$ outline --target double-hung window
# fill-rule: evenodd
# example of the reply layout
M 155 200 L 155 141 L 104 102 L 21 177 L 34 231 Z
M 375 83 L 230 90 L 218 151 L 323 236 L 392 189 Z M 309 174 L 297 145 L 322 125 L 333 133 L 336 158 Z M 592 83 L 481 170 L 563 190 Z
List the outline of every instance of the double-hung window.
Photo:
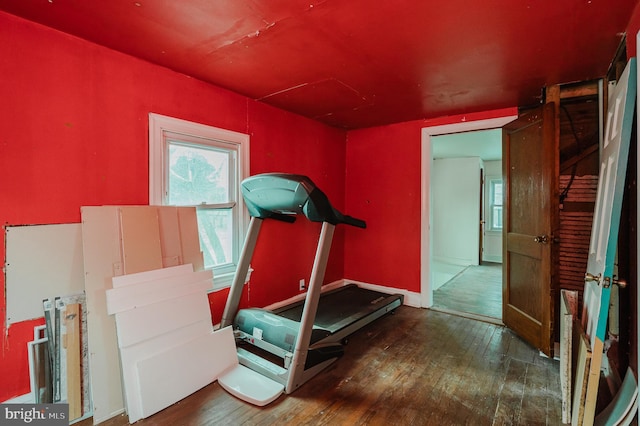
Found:
M 204 257 L 205 268 L 214 270 L 214 288 L 221 288 L 230 285 L 238 262 L 247 222 L 240 190 L 240 182 L 249 174 L 249 135 L 151 113 L 149 117 L 149 175 L 150 205 L 196 206 L 200 244 Z
M 498 231 L 502 231 L 503 227 L 503 183 L 502 179 L 490 179 L 490 230 Z

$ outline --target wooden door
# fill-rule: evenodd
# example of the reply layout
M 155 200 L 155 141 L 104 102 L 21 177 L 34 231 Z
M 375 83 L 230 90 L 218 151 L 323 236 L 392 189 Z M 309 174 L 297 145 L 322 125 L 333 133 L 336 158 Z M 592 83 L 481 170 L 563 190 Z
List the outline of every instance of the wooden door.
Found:
M 552 280 L 553 233 L 558 223 L 558 206 L 556 184 L 558 153 L 557 139 L 555 135 L 555 120 L 554 103 L 549 103 L 523 115 L 503 128 L 503 178 L 504 182 L 503 267 L 503 322 L 524 339 L 547 355 L 552 356 L 552 328 L 555 291 Z

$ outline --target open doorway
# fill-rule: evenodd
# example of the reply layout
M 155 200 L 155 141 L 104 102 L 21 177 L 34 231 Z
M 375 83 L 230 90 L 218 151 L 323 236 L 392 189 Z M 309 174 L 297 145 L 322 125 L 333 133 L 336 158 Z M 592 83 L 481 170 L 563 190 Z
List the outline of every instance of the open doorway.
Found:
M 500 193 L 502 136 L 501 127 L 517 117 L 511 116 L 499 118 L 434 127 L 423 129 L 423 225 L 422 236 L 423 250 L 422 261 L 423 271 L 421 291 L 423 306 L 491 319 L 499 322 L 502 314 L 502 235 L 499 220 L 502 206 L 494 201 L 502 198 Z M 477 151 L 484 144 L 479 140 L 485 137 L 493 138 L 494 154 Z M 467 190 L 454 185 L 462 185 L 463 176 L 468 177 Z M 455 222 L 456 217 L 464 221 L 464 225 L 441 222 L 442 218 L 446 221 Z M 447 234 L 445 228 L 455 228 L 455 234 Z M 442 178 L 454 186 L 442 185 Z M 492 287 L 491 293 L 484 288 L 485 284 Z M 444 193 L 445 201 L 439 198 Z
M 432 167 L 431 171 L 432 227 L 431 259 L 433 286 L 433 308 L 501 319 L 502 309 L 502 136 L 500 128 L 432 136 Z

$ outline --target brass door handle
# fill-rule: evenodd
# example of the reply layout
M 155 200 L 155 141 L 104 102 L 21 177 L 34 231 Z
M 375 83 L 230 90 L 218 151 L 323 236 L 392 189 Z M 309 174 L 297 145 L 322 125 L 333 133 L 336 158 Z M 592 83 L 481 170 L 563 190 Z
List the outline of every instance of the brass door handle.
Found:
M 590 282 L 595 281 L 599 284 L 601 280 L 601 275 L 599 272 L 597 275 L 593 275 L 593 274 L 587 272 L 586 274 L 585 272 L 585 279 L 584 277 L 585 282 Z
M 627 286 L 627 281 L 624 279 L 620 279 L 616 277 L 614 277 L 613 282 L 613 284 L 618 286 L 621 288 L 626 288 Z

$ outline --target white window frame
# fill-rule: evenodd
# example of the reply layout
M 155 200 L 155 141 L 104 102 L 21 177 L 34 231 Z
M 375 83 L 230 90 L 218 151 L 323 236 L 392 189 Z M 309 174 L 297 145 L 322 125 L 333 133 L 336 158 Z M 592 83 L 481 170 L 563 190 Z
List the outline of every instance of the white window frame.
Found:
M 495 185 L 498 184 L 502 185 L 503 192 L 504 190 L 504 184 L 502 178 L 490 178 L 489 181 L 490 200 L 489 207 L 489 220 L 490 224 L 489 231 L 502 232 L 503 230 L 504 223 L 501 224 L 500 227 L 496 227 L 493 219 L 494 217 L 494 208 L 498 206 L 498 205 L 494 204 L 495 196 Z M 499 206 L 503 209 L 502 211 L 504 212 L 504 201 Z M 504 198 L 504 191 L 503 196 Z
M 149 113 L 149 205 L 168 205 L 168 150 L 167 137 L 170 133 L 175 140 L 175 134 L 193 138 L 197 138 L 204 141 L 202 145 L 207 146 L 207 140 L 212 142 L 211 146 L 219 147 L 220 143 L 228 144 L 236 151 L 235 180 L 235 193 L 230 194 L 235 203 L 237 226 L 234 232 L 232 263 L 237 266 L 238 261 L 249 222 L 249 218 L 240 189 L 240 184 L 242 180 L 249 176 L 249 167 L 250 137 L 246 134 L 228 130 L 154 113 Z M 216 275 L 216 268 L 214 267 L 214 278 L 213 289 L 217 290 L 231 286 L 235 270 Z

